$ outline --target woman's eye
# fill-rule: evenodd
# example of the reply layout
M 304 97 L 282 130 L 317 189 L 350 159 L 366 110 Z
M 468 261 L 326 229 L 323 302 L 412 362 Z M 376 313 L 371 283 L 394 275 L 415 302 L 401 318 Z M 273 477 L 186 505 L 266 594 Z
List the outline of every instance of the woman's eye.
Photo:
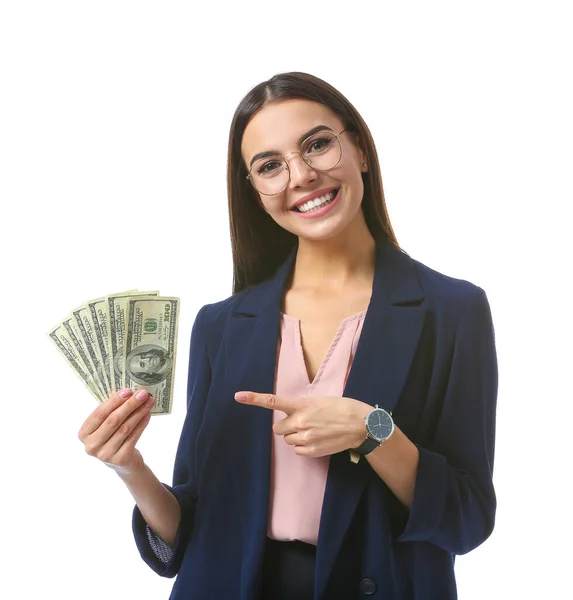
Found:
M 320 138 L 312 141 L 309 145 L 307 149 L 307 153 L 314 153 L 323 151 L 328 148 L 328 147 L 332 142 L 331 138 Z
M 260 166 L 257 170 L 257 175 L 269 175 L 274 173 L 278 171 L 282 166 L 281 162 L 277 161 L 269 161 Z

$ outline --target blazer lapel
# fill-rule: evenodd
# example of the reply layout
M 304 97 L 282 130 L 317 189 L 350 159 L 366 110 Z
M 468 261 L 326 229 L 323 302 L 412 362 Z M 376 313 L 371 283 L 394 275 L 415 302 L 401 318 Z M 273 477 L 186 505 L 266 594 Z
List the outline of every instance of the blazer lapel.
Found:
M 422 305 L 424 297 L 412 260 L 405 254 L 388 243 L 380 243 L 377 251 L 373 291 L 355 356 L 343 395 L 352 398 L 393 411 L 398 401 L 409 371 L 422 329 L 425 311 Z M 351 463 L 347 451 L 331 456 L 330 465 L 322 511 L 317 552 L 317 580 L 315 584 L 319 599 L 324 590 L 345 534 L 350 524 L 367 480 L 364 470 L 369 468 L 364 458 L 358 465 Z

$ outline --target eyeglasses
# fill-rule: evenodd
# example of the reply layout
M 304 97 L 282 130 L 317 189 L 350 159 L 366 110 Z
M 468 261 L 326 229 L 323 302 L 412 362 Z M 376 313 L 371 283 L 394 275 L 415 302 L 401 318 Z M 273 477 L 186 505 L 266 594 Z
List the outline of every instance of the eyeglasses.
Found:
M 339 138 L 346 130 L 336 133 L 329 130 L 322 130 L 311 135 L 302 142 L 299 150 L 290 152 L 281 159 L 277 156 L 263 158 L 255 162 L 250 169 L 247 178 L 258 192 L 264 195 L 271 196 L 281 194 L 287 187 L 290 180 L 290 168 L 287 159 L 295 154 L 299 154 L 305 163 L 314 170 L 321 171 L 329 171 L 338 165 L 342 157 L 342 146 Z

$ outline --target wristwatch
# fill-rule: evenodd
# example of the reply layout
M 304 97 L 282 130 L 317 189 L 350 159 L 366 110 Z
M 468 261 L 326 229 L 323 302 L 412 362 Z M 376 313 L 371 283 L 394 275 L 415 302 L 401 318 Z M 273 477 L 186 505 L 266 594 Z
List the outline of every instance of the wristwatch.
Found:
M 360 446 L 354 449 L 358 454 L 367 455 L 376 448 L 382 445 L 386 440 L 390 438 L 394 430 L 394 423 L 390 412 L 376 405 L 365 418 L 366 429 L 367 433 L 365 439 Z

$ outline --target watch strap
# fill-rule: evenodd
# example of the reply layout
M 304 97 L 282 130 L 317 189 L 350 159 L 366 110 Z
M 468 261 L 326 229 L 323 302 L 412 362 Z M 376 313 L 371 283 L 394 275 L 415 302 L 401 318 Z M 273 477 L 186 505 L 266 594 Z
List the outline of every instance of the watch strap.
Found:
M 360 454 L 364 455 L 368 454 L 381 445 L 380 443 L 370 437 L 366 437 L 362 444 L 356 448 L 354 450 Z

